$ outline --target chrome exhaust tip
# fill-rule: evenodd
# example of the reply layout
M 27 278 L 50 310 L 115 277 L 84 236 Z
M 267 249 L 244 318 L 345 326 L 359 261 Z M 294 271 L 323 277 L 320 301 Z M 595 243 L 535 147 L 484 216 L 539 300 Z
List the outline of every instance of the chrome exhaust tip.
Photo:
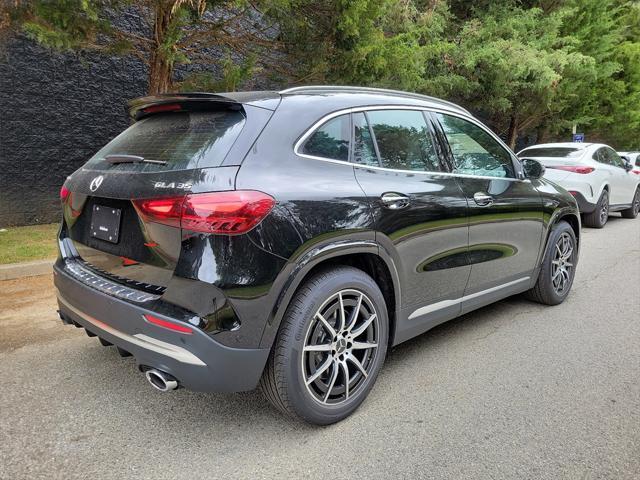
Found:
M 166 392 L 174 390 L 178 387 L 178 383 L 176 379 L 170 375 L 161 371 L 154 369 L 150 369 L 145 371 L 145 375 L 147 379 L 152 386 L 158 390 L 162 392 Z

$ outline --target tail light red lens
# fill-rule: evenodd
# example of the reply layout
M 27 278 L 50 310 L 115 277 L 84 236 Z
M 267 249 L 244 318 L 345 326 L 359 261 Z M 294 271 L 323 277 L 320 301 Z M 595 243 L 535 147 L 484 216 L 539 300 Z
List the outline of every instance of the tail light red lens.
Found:
M 636 169 L 632 170 L 633 173 L 637 175 L 640 175 L 640 169 Z
M 574 173 L 583 174 L 588 174 L 594 171 L 595 169 L 594 167 L 582 166 L 560 165 L 558 166 L 547 166 L 547 168 L 553 169 L 557 169 L 567 171 Z
M 182 197 L 176 197 L 157 199 L 135 200 L 134 204 L 144 220 L 174 226 L 180 226 L 184 229 L 197 232 L 230 235 L 238 235 L 248 232 L 262 221 L 269 213 L 275 204 L 275 199 L 260 191 L 236 191 L 193 194 Z
M 144 221 L 159 223 L 177 227 L 180 227 L 180 221 L 182 209 L 182 205 L 185 199 L 184 195 L 179 197 L 174 197 L 155 199 L 134 200 L 134 205 Z
M 60 198 L 63 203 L 64 203 L 69 196 L 70 194 L 70 190 L 63 185 L 60 190 Z
M 164 320 L 149 314 L 143 314 L 145 320 L 152 324 L 159 326 L 166 329 L 185 334 L 192 334 L 193 330 L 190 328 L 171 321 Z
M 181 110 L 181 104 L 160 104 L 158 105 L 154 105 L 146 108 L 142 111 L 146 114 L 166 112 L 172 112 Z

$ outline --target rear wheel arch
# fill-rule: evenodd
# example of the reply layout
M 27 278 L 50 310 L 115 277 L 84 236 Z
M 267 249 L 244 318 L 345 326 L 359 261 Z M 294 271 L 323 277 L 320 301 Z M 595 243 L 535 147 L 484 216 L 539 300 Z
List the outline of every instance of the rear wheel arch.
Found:
M 337 250 L 332 254 L 318 255 L 297 264 L 298 268 L 291 273 L 292 278 L 281 294 L 277 302 L 270 326 L 266 327 L 260 345 L 271 348 L 289 304 L 298 289 L 310 278 L 319 272 L 333 267 L 350 266 L 359 269 L 371 277 L 381 290 L 386 304 L 389 322 L 389 345 L 393 345 L 398 309 L 400 302 L 400 286 L 397 272 L 391 258 L 384 258 L 386 253 L 373 242 L 368 242 L 368 247 L 363 246 Z
M 552 217 L 548 225 L 544 241 L 544 248 L 542 248 L 537 264 L 538 269 L 539 268 L 545 257 L 547 250 L 549 247 L 549 240 L 554 229 L 559 223 L 563 221 L 567 223 L 571 226 L 576 238 L 576 243 L 579 252 L 580 248 L 580 235 L 581 225 L 579 213 L 562 209 L 564 210 L 557 211 Z

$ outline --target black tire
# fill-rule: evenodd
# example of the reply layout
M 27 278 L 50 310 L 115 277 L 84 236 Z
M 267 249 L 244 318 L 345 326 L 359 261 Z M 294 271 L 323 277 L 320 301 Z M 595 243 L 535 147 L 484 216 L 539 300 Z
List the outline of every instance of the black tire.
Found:
M 583 219 L 585 226 L 593 228 L 603 228 L 607 222 L 609 214 L 609 192 L 605 189 L 603 191 L 593 212 L 584 215 Z
M 267 399 L 279 410 L 290 416 L 299 418 L 313 424 L 328 425 L 346 418 L 362 404 L 374 384 L 385 358 L 388 340 L 388 318 L 384 298 L 375 281 L 361 270 L 345 266 L 321 271 L 306 281 L 298 290 L 289 304 L 260 382 L 260 388 Z M 364 325 L 365 330 L 346 344 L 336 343 L 346 339 L 342 336 L 350 322 L 355 306 L 359 304 L 358 315 L 351 327 L 354 336 Z M 325 347 L 327 343 L 333 346 L 331 351 L 304 351 L 305 345 L 309 350 L 316 346 Z M 336 308 L 333 314 L 321 322 L 317 314 L 322 316 L 326 309 Z M 349 360 L 349 354 L 366 370 L 366 375 L 356 368 L 356 364 Z M 339 315 L 340 305 L 344 305 L 345 319 L 341 321 Z M 320 371 L 324 372 L 314 381 L 308 382 Z M 372 308 L 377 317 L 370 321 Z M 361 303 L 354 303 L 356 297 L 361 299 Z M 337 398 L 331 398 L 332 391 Z M 321 368 L 328 363 L 325 371 Z M 368 345 L 378 345 L 375 349 Z M 346 301 L 352 301 L 348 307 Z
M 632 219 L 636 218 L 640 210 L 640 185 L 636 189 L 634 196 L 632 200 L 632 206 L 629 208 L 621 211 L 622 218 Z
M 569 293 L 574 279 L 578 252 L 575 234 L 571 226 L 566 221 L 560 221 L 553 229 L 550 234 L 545 254 L 537 281 L 534 287 L 526 293 L 528 298 L 539 303 L 550 305 L 556 305 L 562 303 Z M 561 290 L 557 288 L 557 284 L 558 280 L 556 276 L 557 270 L 562 268 L 558 265 L 553 263 L 558 261 L 558 255 L 562 248 L 557 246 L 564 240 L 570 241 L 571 253 L 566 259 L 564 267 L 567 272 L 566 282 Z M 566 267 L 569 263 L 572 267 Z

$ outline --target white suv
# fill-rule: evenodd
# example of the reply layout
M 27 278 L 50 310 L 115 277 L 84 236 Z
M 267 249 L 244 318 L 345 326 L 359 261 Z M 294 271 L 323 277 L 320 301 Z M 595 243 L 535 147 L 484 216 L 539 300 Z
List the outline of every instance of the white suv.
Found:
M 640 209 L 640 176 L 628 174 L 631 165 L 623 160 L 611 147 L 603 144 L 579 143 L 550 143 L 535 145 L 524 149 L 518 153 L 518 157 L 535 159 L 544 165 L 546 169 L 544 177 L 565 188 L 575 197 L 586 226 L 602 228 L 607 221 L 609 212 L 620 211 L 624 218 L 636 218 Z

